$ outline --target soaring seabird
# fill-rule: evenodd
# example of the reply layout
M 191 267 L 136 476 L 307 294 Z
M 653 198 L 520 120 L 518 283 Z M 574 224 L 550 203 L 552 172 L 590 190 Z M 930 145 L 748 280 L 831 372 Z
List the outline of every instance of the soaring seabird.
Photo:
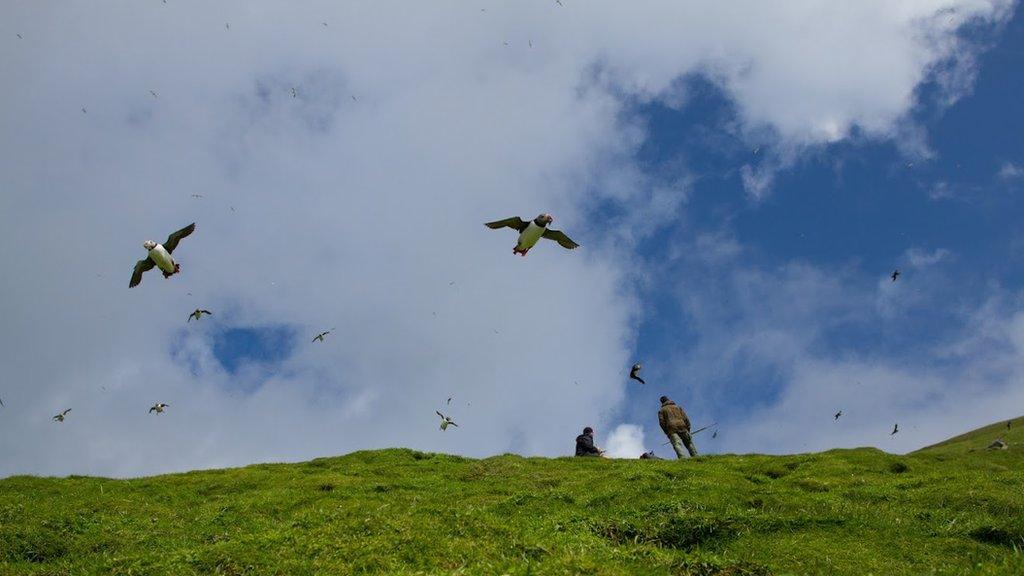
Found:
M 321 333 L 320 333 L 314 337 L 312 341 L 315 342 L 319 340 L 320 342 L 324 342 L 324 337 L 330 333 L 335 329 L 333 328 L 330 330 L 325 331 Z
M 838 420 L 842 415 L 842 411 L 840 409 L 834 416 L 834 420 Z
M 513 250 L 513 254 L 519 254 L 525 257 L 528 251 L 543 237 L 557 242 L 566 249 L 574 249 L 580 246 L 560 231 L 546 228 L 555 219 L 549 214 L 542 214 L 528 222 L 519 217 L 513 217 L 502 220 L 486 223 L 484 224 L 491 229 L 498 229 L 506 227 L 514 229 L 520 233 L 517 244 Z
M 898 433 L 898 424 L 897 422 L 894 426 L 894 428 L 890 435 L 894 435 Z
M 190 314 L 188 318 L 187 322 L 189 322 L 193 319 L 200 320 L 203 314 L 212 315 L 212 312 L 207 310 L 198 308 Z
M 892 282 L 895 282 L 900 275 L 902 273 L 897 269 L 892 272 L 891 277 Z
M 169 404 L 163 403 L 157 403 L 149 408 L 149 413 L 155 412 L 159 414 L 164 412 L 164 408 L 169 407 Z
M 440 430 L 445 431 L 449 425 L 459 427 L 451 418 L 444 415 L 438 411 L 436 413 L 441 419 Z
M 631 369 L 629 378 L 636 380 L 642 384 L 645 384 L 645 381 L 641 378 L 640 378 L 638 374 L 642 367 L 642 364 L 638 362 L 633 365 Z
M 180 271 L 180 266 L 171 256 L 181 239 L 191 234 L 195 229 L 195 223 L 172 233 L 162 246 L 151 240 L 144 241 L 143 245 L 148 252 L 148 257 L 137 262 L 134 269 L 129 286 L 131 288 L 137 286 L 141 281 L 142 274 L 156 266 L 160 268 L 166 279 Z
M 61 413 L 54 416 L 53 420 L 58 422 L 62 422 L 64 421 L 66 416 L 71 410 L 70 408 L 65 410 Z

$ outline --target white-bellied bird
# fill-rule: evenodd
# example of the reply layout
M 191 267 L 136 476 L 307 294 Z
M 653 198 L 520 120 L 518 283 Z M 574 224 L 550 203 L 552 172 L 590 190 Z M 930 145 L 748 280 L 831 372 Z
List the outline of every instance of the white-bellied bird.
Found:
M 188 318 L 187 322 L 189 322 L 193 319 L 200 320 L 203 314 L 210 315 L 213 313 L 207 310 L 198 308 L 191 313 Z
M 181 239 L 191 234 L 195 229 L 195 222 L 183 228 L 173 233 L 172 232 L 163 245 L 148 239 L 142 244 L 148 253 L 147 258 L 137 261 L 130 281 L 129 288 L 135 287 L 141 282 L 142 274 L 156 266 L 160 268 L 166 279 L 180 271 L 180 265 L 171 256 Z
M 449 417 L 444 415 L 439 411 L 436 411 L 436 414 L 441 417 L 440 430 L 445 431 L 449 425 L 457 427 L 459 426 Z
M 51 418 L 55 421 L 59 422 L 63 422 L 68 413 L 72 410 L 69 408 Z
M 555 219 L 549 214 L 541 214 L 534 219 L 528 222 L 519 217 L 513 217 L 484 224 L 491 229 L 511 228 L 519 232 L 518 242 L 513 250 L 513 254 L 519 254 L 525 257 L 528 251 L 543 237 L 557 242 L 566 249 L 574 249 L 580 246 L 562 232 L 546 227 Z
M 149 413 L 155 412 L 158 414 L 163 413 L 165 408 L 169 407 L 171 405 L 164 403 L 156 403 L 149 409 Z

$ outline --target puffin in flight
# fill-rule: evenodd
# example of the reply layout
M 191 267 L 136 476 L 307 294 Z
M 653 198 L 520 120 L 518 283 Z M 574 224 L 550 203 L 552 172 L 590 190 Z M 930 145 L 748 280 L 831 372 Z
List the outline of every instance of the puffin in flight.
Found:
M 639 372 L 642 368 L 642 364 L 638 362 L 633 365 L 630 372 L 629 378 L 636 380 L 642 384 L 645 384 L 645 381 L 638 376 Z
M 441 431 L 445 431 L 449 425 L 457 427 L 459 426 L 452 420 L 452 418 L 444 415 L 438 411 L 435 412 L 441 418 L 440 429 Z
M 538 242 L 541 237 L 556 241 L 566 249 L 574 249 L 580 246 L 562 232 L 546 227 L 555 219 L 549 214 L 541 214 L 534 219 L 528 222 L 519 217 L 513 217 L 484 224 L 491 229 L 500 229 L 506 227 L 514 229 L 520 233 L 517 244 L 513 250 L 513 254 L 519 254 L 524 257 L 531 248 Z
M 150 406 L 149 413 L 156 412 L 158 414 L 163 413 L 165 408 L 169 407 L 169 404 L 163 403 L 157 403 L 151 407 Z
M 207 310 L 198 308 L 191 313 L 188 318 L 187 322 L 189 322 L 193 319 L 200 320 L 203 314 L 210 315 L 213 313 Z
M 56 415 L 51 418 L 55 421 L 59 422 L 63 422 L 64 421 L 66 416 L 71 410 L 70 408 L 63 411 L 63 412 Z
M 195 222 L 186 227 L 172 233 L 162 246 L 151 240 L 144 241 L 143 246 L 148 252 L 147 258 L 140 260 L 136 263 L 130 282 L 129 289 L 141 283 L 142 274 L 156 266 L 160 268 L 166 279 L 180 271 L 180 266 L 171 256 L 181 239 L 191 234 L 195 229 Z

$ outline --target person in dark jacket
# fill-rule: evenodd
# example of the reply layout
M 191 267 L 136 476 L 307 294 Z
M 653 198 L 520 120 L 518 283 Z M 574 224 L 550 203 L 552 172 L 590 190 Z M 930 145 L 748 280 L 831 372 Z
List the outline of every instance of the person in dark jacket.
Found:
M 660 400 L 661 404 L 658 415 L 660 426 L 670 441 L 679 459 L 684 458 L 683 447 L 685 447 L 691 457 L 697 456 L 697 451 L 693 443 L 690 432 L 691 426 L 685 411 L 666 396 L 662 396 Z
M 575 456 L 579 457 L 584 456 L 602 456 L 604 451 L 594 446 L 593 437 L 594 430 L 590 427 L 586 427 L 581 435 L 577 436 L 576 441 L 576 447 Z

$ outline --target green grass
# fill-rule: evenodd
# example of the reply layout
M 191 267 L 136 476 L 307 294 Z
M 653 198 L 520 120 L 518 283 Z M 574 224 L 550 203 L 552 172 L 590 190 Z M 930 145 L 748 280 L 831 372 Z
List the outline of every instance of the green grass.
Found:
M 825 574 L 1024 574 L 1024 451 L 1012 441 L 1009 451 L 979 451 L 966 439 L 901 457 L 868 448 L 789 456 L 712 456 L 683 461 L 524 458 L 508 455 L 479 460 L 399 449 L 357 453 L 296 464 L 256 465 L 238 469 L 195 472 L 131 480 L 13 477 L 0 481 L 0 574 L 231 574 L 682 574 L 705 575 Z

